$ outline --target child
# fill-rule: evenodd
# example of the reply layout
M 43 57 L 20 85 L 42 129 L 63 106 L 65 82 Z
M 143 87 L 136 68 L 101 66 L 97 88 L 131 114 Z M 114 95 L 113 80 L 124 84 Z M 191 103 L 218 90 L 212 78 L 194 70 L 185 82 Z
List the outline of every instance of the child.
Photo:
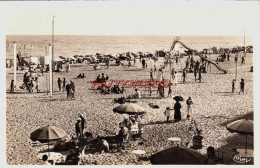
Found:
M 170 114 L 170 108 L 168 106 L 165 111 L 166 119 L 167 117 L 167 122 L 169 122 Z
M 10 86 L 10 93 L 13 93 L 14 91 L 14 80 L 12 78 Z
M 37 77 L 36 76 L 35 81 L 36 85 L 35 88 L 37 91 L 38 94 L 40 92 L 39 87 L 39 82 Z
M 240 93 L 241 91 L 244 95 L 244 85 L 245 87 L 244 79 L 242 77 L 240 84 L 240 88 L 239 95 Z
M 191 115 L 192 115 L 193 112 L 192 107 L 193 101 L 192 103 L 191 97 L 189 97 L 186 102 L 187 106 L 187 119 L 189 120 Z
M 232 93 L 234 93 L 235 89 L 235 79 L 233 79 L 232 84 Z

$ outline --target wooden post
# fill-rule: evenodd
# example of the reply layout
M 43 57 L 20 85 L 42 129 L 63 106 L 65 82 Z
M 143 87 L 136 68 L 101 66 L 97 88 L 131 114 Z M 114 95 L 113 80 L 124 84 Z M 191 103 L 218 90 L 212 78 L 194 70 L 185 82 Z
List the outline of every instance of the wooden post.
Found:
M 14 82 L 14 92 L 16 89 L 16 71 L 17 67 L 16 60 L 16 51 L 17 53 L 16 48 L 16 43 L 15 41 L 13 45 L 14 49 L 13 61 L 14 69 L 14 80 L 13 78 Z
M 48 75 L 46 73 L 46 82 L 47 92 L 46 90 L 47 96 L 49 91 L 48 86 L 48 76 L 47 78 Z M 45 46 L 45 53 L 44 62 L 45 66 L 46 66 L 45 62 L 46 62 L 45 58 L 47 58 L 47 53 L 48 55 L 47 50 L 47 46 Z M 47 67 L 45 67 L 45 68 L 46 68 Z
M 52 75 L 52 47 L 50 43 L 49 46 L 49 68 L 50 80 L 49 78 L 50 84 L 50 88 L 49 86 L 50 90 L 50 95 L 52 98 L 53 90 L 53 83 L 51 82 L 53 82 L 52 78 L 53 80 Z
M 236 56 L 236 63 L 235 76 L 235 83 L 237 80 L 237 66 L 238 58 L 238 54 L 237 52 L 235 58 Z
M 246 57 L 246 52 L 245 39 L 245 28 L 244 30 L 244 57 Z

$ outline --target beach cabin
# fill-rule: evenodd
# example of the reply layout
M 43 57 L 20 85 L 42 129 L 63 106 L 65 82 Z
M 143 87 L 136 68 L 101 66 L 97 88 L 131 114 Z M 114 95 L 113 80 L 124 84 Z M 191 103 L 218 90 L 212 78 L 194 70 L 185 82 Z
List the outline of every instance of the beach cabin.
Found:
M 166 52 L 162 50 L 158 50 L 160 51 L 156 51 L 156 55 L 159 57 L 165 57 L 166 56 Z
M 48 65 L 49 63 L 49 56 L 41 56 L 39 59 L 40 64 L 43 65 Z
M 54 71 L 59 72 L 62 68 L 63 70 L 63 59 L 59 58 L 55 58 L 53 62 L 54 67 Z

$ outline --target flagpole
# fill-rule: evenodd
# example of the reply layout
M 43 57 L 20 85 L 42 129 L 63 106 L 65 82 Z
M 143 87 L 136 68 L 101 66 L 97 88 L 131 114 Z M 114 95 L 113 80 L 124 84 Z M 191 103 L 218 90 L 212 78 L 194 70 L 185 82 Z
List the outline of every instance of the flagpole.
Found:
M 16 62 L 16 51 L 17 53 L 16 48 L 16 43 L 15 41 L 13 45 L 14 49 L 14 53 L 13 57 L 14 61 L 13 59 L 14 71 L 14 80 L 13 78 L 14 82 L 14 92 L 16 88 L 16 71 L 17 67 Z
M 52 21 L 52 52 L 51 59 L 53 62 L 54 54 L 54 20 L 55 16 L 53 16 Z M 52 72 L 52 93 L 53 91 L 53 70 Z
M 246 52 L 245 39 L 245 28 L 244 30 L 244 57 L 246 57 Z
M 52 47 L 50 43 L 49 46 L 49 66 L 50 80 L 50 95 L 52 98 L 53 90 L 53 89 L 52 85 L 53 87 L 52 83 L 53 85 L 53 81 L 52 78 L 53 80 L 52 69 Z
M 47 96 L 49 91 L 48 86 L 48 76 L 47 78 L 48 75 L 46 73 L 46 80 L 47 92 Z M 45 46 L 45 58 L 47 59 L 48 58 L 47 53 L 47 46 Z M 47 64 L 47 62 L 44 58 L 44 64 Z

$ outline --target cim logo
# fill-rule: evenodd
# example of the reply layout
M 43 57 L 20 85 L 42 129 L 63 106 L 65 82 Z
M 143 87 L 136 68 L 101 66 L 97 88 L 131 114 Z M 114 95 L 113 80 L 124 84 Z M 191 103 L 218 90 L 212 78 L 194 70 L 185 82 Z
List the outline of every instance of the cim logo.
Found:
M 233 159 L 235 162 L 240 163 L 247 163 L 252 160 L 250 159 L 252 158 L 247 158 L 239 156 L 240 155 L 235 155 Z

